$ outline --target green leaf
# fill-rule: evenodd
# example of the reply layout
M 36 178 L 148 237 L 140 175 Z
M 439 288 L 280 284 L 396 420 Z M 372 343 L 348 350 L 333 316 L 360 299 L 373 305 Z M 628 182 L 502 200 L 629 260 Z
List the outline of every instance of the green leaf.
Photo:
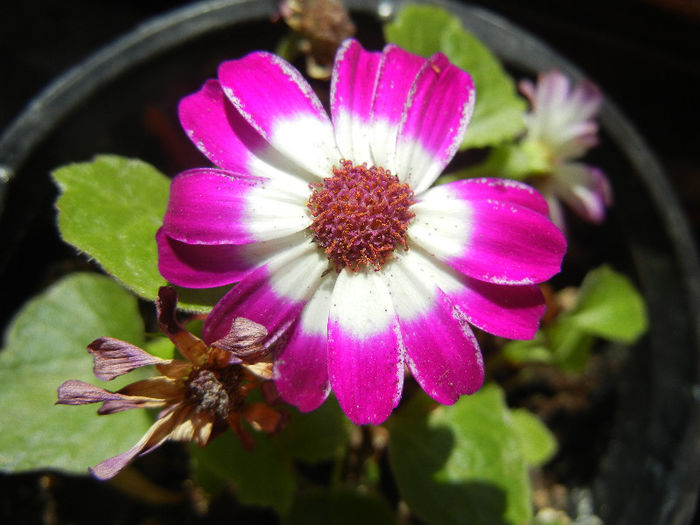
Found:
M 548 151 L 539 142 L 531 141 L 525 141 L 517 143 L 496 146 L 491 149 L 487 158 L 481 163 L 442 177 L 440 183 L 467 178 L 484 177 L 499 177 L 520 180 L 524 180 L 531 176 L 548 173 L 552 168 Z
M 553 360 L 552 352 L 548 346 L 549 341 L 544 334 L 543 330 L 538 330 L 535 336 L 532 340 L 522 340 L 508 341 L 502 348 L 503 357 L 514 363 L 551 363 Z
M 569 317 L 565 316 L 561 316 L 551 325 L 545 328 L 545 332 L 552 350 L 554 362 L 563 370 L 574 372 L 582 372 L 585 368 L 588 362 L 590 352 L 594 342 L 594 337 L 574 325 Z
M 541 421 L 541 420 L 526 410 L 522 409 L 511 410 L 512 420 L 514 432 L 520 443 L 520 448 L 526 462 L 531 465 L 536 466 L 543 464 L 552 458 L 557 449 L 557 443 L 556 439 L 549 429 Z
M 132 447 L 146 431 L 152 422 L 145 411 L 131 411 L 105 416 L 96 415 L 96 405 L 76 406 L 55 406 L 57 387 L 66 380 L 77 379 L 117 390 L 128 378 L 107 383 L 95 380 L 92 371 L 92 360 L 86 349 L 87 344 L 101 336 L 111 336 L 140 346 L 143 341 L 143 323 L 138 310 L 136 299 L 111 279 L 97 274 L 77 273 L 60 280 L 42 294 L 27 303 L 9 325 L 3 350 L 0 354 L 0 371 L 2 427 L 0 434 L 0 471 L 23 471 L 48 468 L 86 474 L 87 468 Z
M 213 479 L 233 485 L 237 497 L 243 504 L 273 507 L 278 513 L 284 513 L 290 508 L 295 485 L 295 480 L 291 463 L 276 437 L 258 433 L 254 435 L 256 443 L 254 450 L 249 452 L 242 447 L 238 439 L 232 431 L 228 431 L 203 448 L 190 446 L 194 476 L 196 481 L 207 480 L 207 484 L 211 487 Z
M 630 344 L 636 341 L 647 329 L 648 323 L 645 305 L 641 296 L 627 277 L 604 265 L 588 273 L 581 286 L 577 303 L 570 315 L 570 321 L 579 329 L 593 335 Z
M 424 396 L 418 396 L 403 410 L 394 416 L 390 424 L 390 460 L 401 494 L 415 514 L 431 524 L 462 524 L 479 525 L 522 524 L 531 518 L 530 490 L 526 460 L 521 450 L 521 442 L 515 431 L 513 420 L 498 387 L 490 385 L 473 395 L 462 397 L 455 405 L 439 407 L 426 415 Z
M 387 525 L 398 522 L 396 517 L 386 502 L 376 497 L 366 494 L 361 494 L 348 488 L 334 491 L 328 490 L 316 490 L 305 493 L 297 497 L 290 512 L 281 522 L 285 525 L 354 525 L 361 523 L 363 525 Z
M 313 463 L 334 458 L 343 451 L 348 442 L 351 425 L 340 408 L 336 400 L 332 397 L 317 409 L 308 413 L 302 413 L 292 407 L 288 407 L 292 417 L 282 432 L 275 437 L 280 440 L 283 447 L 292 457 L 306 462 Z
M 169 196 L 169 179 L 150 165 L 138 160 L 132 160 L 117 156 L 98 156 L 91 162 L 67 165 L 56 170 L 51 174 L 62 192 L 57 202 L 59 228 L 64 240 L 95 259 L 106 271 L 144 299 L 156 300 L 159 287 L 167 284 L 158 271 L 155 235 L 162 222 Z M 180 290 L 180 308 L 206 312 L 222 294 L 222 290 Z
M 450 30 L 461 29 L 461 24 L 458 19 L 442 8 L 424 5 L 408 5 L 399 12 L 394 20 L 384 25 L 384 35 L 387 42 L 396 44 L 413 53 L 426 57 L 442 50 L 443 42 L 443 34 Z
M 512 139 L 523 131 L 525 126 L 524 119 L 525 103 L 517 94 L 513 80 L 503 69 L 497 58 L 473 35 L 464 29 L 458 19 L 439 7 L 418 5 L 408 5 L 399 12 L 395 20 L 384 27 L 385 38 L 411 52 L 424 56 L 443 51 L 453 64 L 470 73 L 475 83 L 477 94 L 474 112 L 461 148 L 482 147 L 499 144 Z
M 150 354 L 163 359 L 182 359 L 173 343 L 166 337 L 159 337 L 154 338 L 147 342 L 143 348 Z

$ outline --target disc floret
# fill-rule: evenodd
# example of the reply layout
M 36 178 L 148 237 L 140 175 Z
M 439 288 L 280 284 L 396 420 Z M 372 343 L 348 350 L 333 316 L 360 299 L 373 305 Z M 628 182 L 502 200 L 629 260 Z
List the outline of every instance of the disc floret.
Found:
M 311 186 L 313 191 L 307 204 L 314 218 L 310 228 L 316 241 L 323 249 L 337 271 L 347 268 L 355 273 L 363 264 L 379 270 L 399 244 L 407 251 L 406 231 L 411 220 L 415 215 L 409 208 L 415 201 L 414 194 L 408 184 L 402 183 L 390 171 L 380 167 L 367 167 L 366 163 L 358 166 L 347 160 L 341 160 L 339 166 L 333 168 L 333 176 Z

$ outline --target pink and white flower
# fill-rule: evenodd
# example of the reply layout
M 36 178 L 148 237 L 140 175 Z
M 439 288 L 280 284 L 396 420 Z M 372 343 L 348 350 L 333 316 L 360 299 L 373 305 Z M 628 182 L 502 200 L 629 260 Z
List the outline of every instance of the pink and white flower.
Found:
M 595 119 L 602 102 L 602 95 L 595 85 L 586 81 L 572 87 L 569 78 L 556 70 L 539 75 L 536 85 L 525 79 L 518 84 L 520 90 L 529 100 L 533 110 L 525 116 L 527 128 L 526 141 L 534 142 L 542 149 L 550 167 L 548 174 L 538 180 L 536 184 L 547 200 L 550 208 L 550 214 L 554 222 L 563 228 L 564 224 L 563 213 L 559 200 L 563 201 L 577 214 L 590 222 L 599 223 L 604 220 L 606 207 L 612 203 L 612 194 L 608 180 L 600 169 L 572 160 L 582 157 L 587 151 L 598 143 L 598 126 Z
M 267 345 L 275 350 L 275 381 L 282 398 L 307 412 L 324 402 L 331 388 L 349 419 L 358 424 L 383 422 L 400 400 L 406 365 L 423 389 L 438 402 L 449 404 L 481 387 L 484 375 L 482 357 L 470 324 L 502 337 L 525 339 L 533 337 L 545 306 L 538 285 L 559 271 L 565 248 L 564 235 L 549 221 L 546 201 L 527 184 L 497 179 L 465 180 L 430 188 L 462 141 L 474 104 L 475 90 L 471 77 L 439 53 L 425 60 L 390 44 L 381 52 L 367 52 L 356 40 L 346 40 L 338 51 L 331 80 L 330 119 L 309 85 L 291 65 L 274 55 L 260 51 L 220 65 L 217 80 L 208 80 L 199 91 L 181 100 L 179 111 L 181 122 L 190 139 L 217 167 L 182 172 L 173 180 L 168 208 L 158 238 L 160 272 L 175 285 L 200 288 L 237 283 L 216 305 L 204 324 L 204 340 L 215 341 L 227 334 L 233 319 L 242 315 L 265 326 L 270 335 Z

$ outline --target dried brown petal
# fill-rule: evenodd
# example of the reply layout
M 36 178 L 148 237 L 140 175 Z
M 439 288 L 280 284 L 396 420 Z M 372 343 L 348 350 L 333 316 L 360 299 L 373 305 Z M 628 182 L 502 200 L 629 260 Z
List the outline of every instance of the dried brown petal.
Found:
M 88 345 L 88 351 L 92 354 L 94 362 L 94 373 L 97 378 L 104 380 L 110 380 L 143 366 L 167 363 L 168 361 L 158 358 L 131 344 L 117 339 L 105 337 L 101 337 Z

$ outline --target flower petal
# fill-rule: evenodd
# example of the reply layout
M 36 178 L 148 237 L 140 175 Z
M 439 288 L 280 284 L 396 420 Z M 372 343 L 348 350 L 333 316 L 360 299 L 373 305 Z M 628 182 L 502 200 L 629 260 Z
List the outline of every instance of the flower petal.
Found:
M 601 223 L 605 217 L 606 207 L 612 203 L 612 192 L 608 181 L 604 174 L 599 169 L 579 163 L 565 163 L 557 167 L 552 177 L 547 181 L 553 193 L 560 198 L 582 218 L 594 223 Z
M 566 247 L 566 242 L 561 232 L 543 215 L 531 209 L 505 201 L 477 199 L 471 200 L 461 199 L 459 193 L 449 184 L 430 189 L 412 208 L 416 216 L 407 231 L 408 235 L 427 251 L 461 272 L 477 279 L 497 284 L 531 284 L 545 281 L 560 270 L 561 263 Z
M 245 244 L 282 237 L 306 228 L 311 222 L 304 200 L 301 196 L 288 194 L 271 181 L 248 176 L 241 176 L 221 170 L 203 168 L 190 170 L 176 176 L 171 183 L 169 200 L 163 223 L 163 229 L 170 238 L 190 244 L 218 245 L 223 244 Z
M 224 92 L 247 122 L 277 150 L 309 171 L 320 177 L 328 176 L 340 157 L 335 144 L 332 125 L 320 102 L 310 86 L 296 69 L 281 58 L 267 52 L 254 52 L 238 60 L 226 61 L 219 66 L 218 77 Z
M 543 215 L 548 216 L 548 204 L 544 197 L 530 185 L 518 181 L 498 178 L 479 178 L 459 180 L 442 185 L 445 189 L 440 198 L 458 198 L 464 200 L 475 200 L 480 199 L 506 202 L 529 208 Z
M 168 282 L 188 288 L 208 288 L 226 285 L 239 281 L 248 273 L 257 267 L 275 253 L 297 244 L 303 237 L 302 233 L 268 241 L 243 245 L 197 245 L 184 243 L 171 238 L 160 228 L 156 235 L 159 271 Z
M 91 474 L 96 478 L 100 480 L 106 480 L 112 478 L 130 462 L 139 455 L 142 455 L 158 447 L 169 438 L 172 431 L 179 419 L 178 414 L 179 410 L 170 413 L 164 417 L 159 419 L 152 425 L 144 436 L 132 448 L 125 452 L 104 461 L 94 467 L 89 469 Z
M 199 91 L 183 98 L 179 103 L 178 110 L 181 124 L 187 135 L 197 148 L 211 161 L 217 166 L 226 170 L 265 178 L 278 182 L 283 182 L 289 191 L 302 194 L 306 193 L 308 183 L 318 178 L 291 162 L 274 149 L 239 113 L 225 95 L 218 80 L 208 80 Z
M 478 328 L 495 335 L 512 339 L 528 340 L 534 337 L 545 309 L 544 297 L 537 285 L 528 285 L 510 286 L 494 284 L 471 278 L 453 269 L 427 254 L 420 247 L 413 246 L 403 255 L 411 265 L 420 268 L 425 282 L 434 282 L 460 310 L 467 321 Z
M 138 347 L 117 339 L 106 337 L 100 337 L 88 345 L 88 351 L 92 354 L 94 363 L 94 374 L 99 379 L 108 381 L 143 366 L 169 363 L 167 361 L 150 354 Z
M 94 403 L 103 403 L 103 407 L 100 408 L 99 413 L 103 413 L 102 411 L 106 405 L 110 407 L 109 413 L 117 412 L 135 408 L 160 407 L 164 405 L 163 399 L 156 399 L 148 397 L 126 395 L 122 393 L 113 393 L 101 388 L 79 380 L 69 380 L 60 385 L 57 392 L 58 399 L 56 404 L 73 405 L 80 405 Z
M 379 272 L 365 269 L 354 273 L 345 269 L 340 273 L 332 294 L 328 332 L 330 382 L 341 407 L 350 420 L 357 424 L 378 424 L 384 421 L 399 402 L 403 385 L 403 356 L 396 318 L 388 289 Z
M 545 142 L 559 159 L 567 159 L 580 157 L 591 147 L 597 143 L 597 123 L 593 120 L 599 109 L 602 102 L 602 95 L 596 86 L 585 80 L 573 88 L 568 77 L 557 71 L 551 71 L 539 75 L 536 86 L 526 80 L 519 82 L 519 89 L 530 100 L 533 110 L 525 116 L 528 127 L 528 138 Z
M 343 41 L 336 55 L 331 82 L 331 111 L 335 133 L 336 142 L 343 158 L 350 159 L 356 164 L 366 163 L 373 165 L 370 149 L 371 135 L 370 119 L 373 95 L 381 54 L 374 52 L 366 52 L 354 38 Z
M 314 243 L 308 240 L 294 247 L 284 250 L 269 261 L 249 274 L 220 300 L 206 319 L 203 329 L 203 337 L 208 344 L 223 338 L 228 334 L 235 317 L 245 317 L 264 326 L 268 330 L 269 336 L 266 345 L 272 344 L 291 324 L 299 315 L 303 307 L 321 282 L 321 276 L 328 266 L 327 259 Z
M 450 63 L 446 56 L 439 53 L 434 55 L 423 65 L 414 82 L 405 105 L 396 146 L 396 173 L 403 182 L 407 182 L 417 194 L 427 189 L 437 178 L 454 155 L 462 141 L 473 111 L 475 99 L 475 87 L 470 75 Z
M 396 143 L 403 112 L 412 85 L 418 73 L 427 61 L 422 57 L 408 52 L 393 44 L 388 44 L 384 49 L 380 61 L 372 107 L 371 122 L 372 134 L 370 143 L 374 164 L 396 173 Z
M 325 279 L 306 305 L 299 319 L 292 328 L 289 341 L 283 345 L 275 359 L 275 384 L 280 395 L 286 402 L 296 405 L 301 411 L 306 412 L 313 410 L 322 404 L 329 394 L 327 329 L 332 290 L 336 281 L 334 273 Z
M 473 393 L 481 387 L 484 377 L 483 361 L 477 341 L 463 314 L 435 284 L 418 264 L 413 264 L 415 258 L 407 255 L 398 257 L 384 269 L 398 317 L 408 366 L 414 377 L 428 395 L 442 404 L 454 404 L 461 395 Z

